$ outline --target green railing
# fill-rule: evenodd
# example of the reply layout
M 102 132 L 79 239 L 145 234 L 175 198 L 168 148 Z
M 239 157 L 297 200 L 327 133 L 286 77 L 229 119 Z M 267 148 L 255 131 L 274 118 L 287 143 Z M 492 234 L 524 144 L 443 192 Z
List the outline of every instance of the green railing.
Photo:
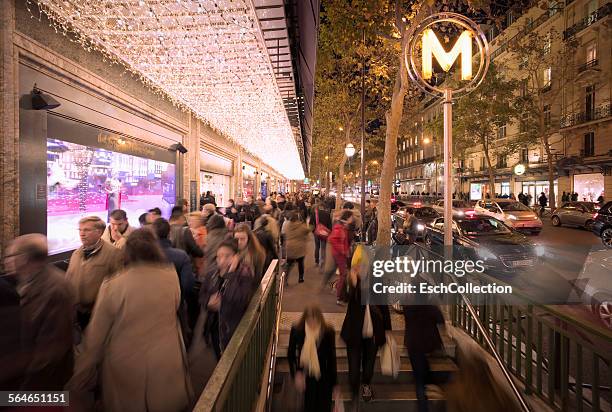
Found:
M 278 261 L 274 260 L 268 268 L 244 315 L 193 410 L 197 412 L 215 412 L 222 411 L 251 412 L 260 398 L 263 391 L 267 391 L 269 367 L 268 361 L 277 322 L 277 307 L 279 296 L 277 289 L 279 279 L 277 267 Z
M 475 307 L 475 315 L 485 327 L 507 369 L 524 384 L 526 393 L 536 395 L 546 401 L 553 409 L 563 411 L 591 411 L 610 410 L 609 399 L 610 386 L 608 380 L 612 371 L 612 334 L 608 331 L 578 321 L 552 306 L 537 304 L 515 291 L 511 297 L 505 299 L 499 295 L 483 295 L 481 304 Z M 452 324 L 462 329 L 483 346 L 484 338 L 483 333 L 474 327 L 475 319 L 463 301 L 458 300 L 451 308 Z M 488 278 L 487 281 L 503 284 L 499 279 Z M 604 391 L 608 392 L 608 400 Z
M 478 305 L 473 305 L 466 296 L 459 294 L 451 295 L 450 316 L 453 325 L 463 330 L 494 356 L 504 373 L 510 373 L 523 383 L 525 395 L 534 394 L 545 401 L 552 409 L 562 411 L 611 411 L 612 347 L 612 331 L 574 318 L 554 306 L 539 304 L 533 301 L 526 295 L 515 289 L 510 296 L 482 294 L 479 298 Z M 414 248 L 417 257 L 438 259 L 443 257 L 415 243 Z M 498 278 L 483 274 L 474 277 L 485 283 L 495 283 L 501 286 L 507 285 Z

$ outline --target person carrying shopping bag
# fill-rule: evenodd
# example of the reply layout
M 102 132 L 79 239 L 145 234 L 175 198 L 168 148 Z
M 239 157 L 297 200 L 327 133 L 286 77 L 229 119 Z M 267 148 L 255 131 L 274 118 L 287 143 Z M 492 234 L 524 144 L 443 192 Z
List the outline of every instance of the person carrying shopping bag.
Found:
M 364 246 L 360 244 L 356 248 L 352 259 L 349 280 L 348 304 L 346 314 L 341 331 L 341 337 L 346 343 L 349 368 L 349 379 L 352 392 L 353 403 L 357 404 L 359 395 L 366 403 L 374 397 L 370 385 L 374 371 L 375 360 L 378 349 L 387 342 L 386 334 L 391 331 L 391 320 L 388 305 L 362 305 L 361 286 L 368 283 L 368 256 Z

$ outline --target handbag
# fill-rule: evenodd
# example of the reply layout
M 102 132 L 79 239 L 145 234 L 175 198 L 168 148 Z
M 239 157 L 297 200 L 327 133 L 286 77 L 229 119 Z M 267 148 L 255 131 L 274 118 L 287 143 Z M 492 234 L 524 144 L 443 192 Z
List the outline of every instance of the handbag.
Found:
M 381 350 L 381 359 L 380 361 L 382 374 L 388 376 L 393 376 L 395 379 L 398 375 L 400 367 L 400 355 L 397 344 L 393 336 L 387 332 L 386 341 Z
M 315 224 L 316 222 L 314 233 L 319 239 L 323 240 L 327 240 L 331 232 L 331 230 L 324 225 L 319 223 L 318 209 L 315 209 Z

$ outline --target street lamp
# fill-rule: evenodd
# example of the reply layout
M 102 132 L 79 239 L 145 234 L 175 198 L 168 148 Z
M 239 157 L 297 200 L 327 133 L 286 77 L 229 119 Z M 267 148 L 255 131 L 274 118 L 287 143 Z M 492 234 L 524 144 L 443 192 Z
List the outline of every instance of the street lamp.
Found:
M 356 150 L 352 143 L 347 143 L 346 147 L 345 148 L 345 155 L 350 158 L 355 155 Z

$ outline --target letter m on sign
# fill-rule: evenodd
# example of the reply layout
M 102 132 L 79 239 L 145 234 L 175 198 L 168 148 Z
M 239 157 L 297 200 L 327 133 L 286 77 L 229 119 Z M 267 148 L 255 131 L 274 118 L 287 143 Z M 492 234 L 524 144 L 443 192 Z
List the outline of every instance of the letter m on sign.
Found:
M 427 80 L 431 79 L 433 71 L 433 58 L 434 56 L 444 71 L 448 72 L 460 54 L 461 56 L 461 80 L 471 80 L 472 76 L 472 34 L 468 31 L 464 31 L 453 46 L 451 50 L 447 53 L 435 34 L 430 28 L 423 31 L 422 40 L 422 70 L 423 78 Z

